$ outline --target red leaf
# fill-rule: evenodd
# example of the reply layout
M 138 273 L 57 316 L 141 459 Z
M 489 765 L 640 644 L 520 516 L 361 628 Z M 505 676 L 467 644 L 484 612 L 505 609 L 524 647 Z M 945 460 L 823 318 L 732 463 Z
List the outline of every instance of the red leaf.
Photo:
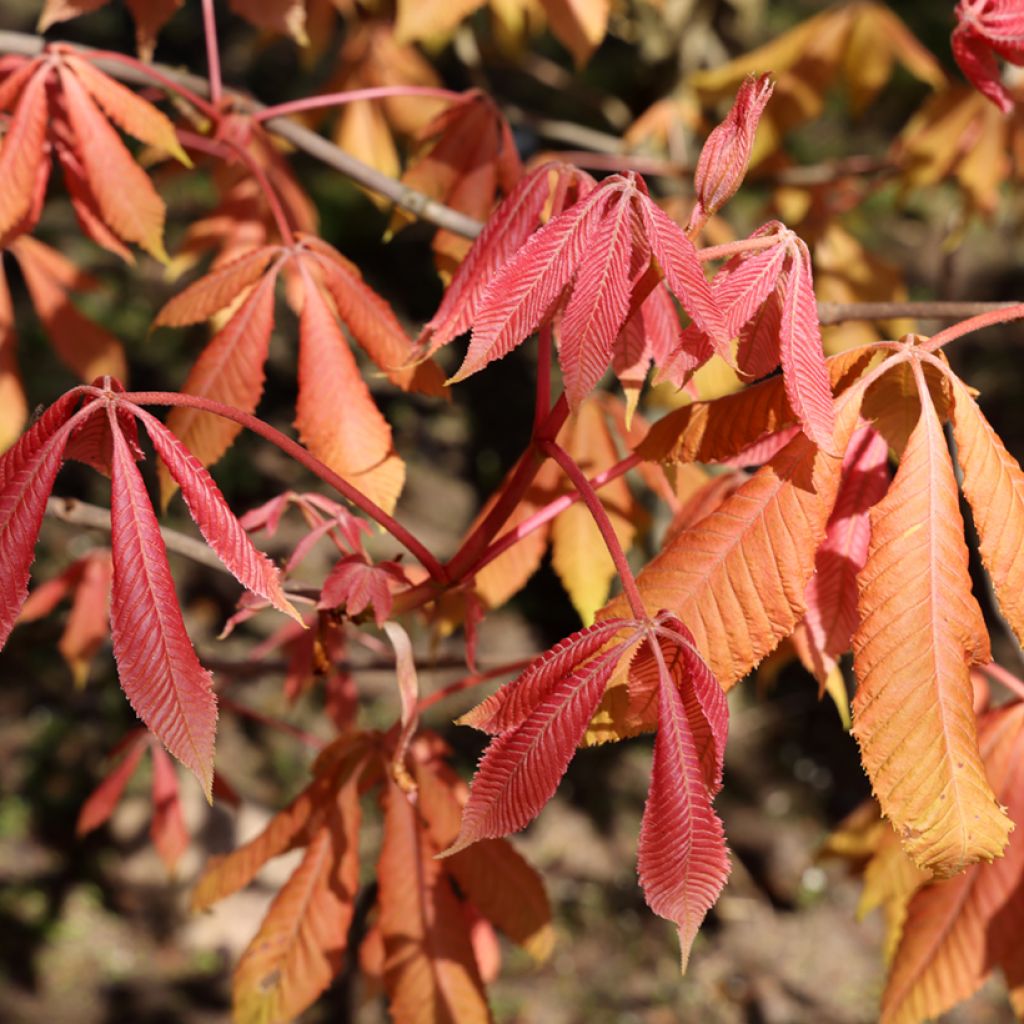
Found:
M 407 583 L 399 564 L 392 562 L 370 563 L 360 555 L 349 555 L 337 561 L 324 583 L 318 608 L 336 608 L 344 605 L 346 614 L 354 618 L 372 604 L 375 623 L 380 627 L 389 618 L 393 601 L 391 583 Z
M 810 257 L 804 242 L 794 236 L 786 289 L 783 299 L 779 340 L 782 366 L 787 398 L 808 436 L 820 447 L 827 449 L 831 446 L 834 427 L 834 414 L 828 368 L 825 363 L 813 286 Z
M 80 810 L 76 826 L 76 834 L 81 838 L 102 825 L 109 819 L 121 797 L 128 782 L 137 769 L 146 748 L 143 730 L 137 730 L 131 744 L 121 760 L 107 775 L 87 799 Z
M 150 837 L 168 871 L 173 873 L 181 856 L 189 844 L 189 836 L 185 824 L 180 800 L 178 780 L 174 765 L 162 747 L 152 742 L 150 747 L 152 758 L 152 790 L 153 816 L 150 827 Z
M 417 345 L 427 356 L 469 329 L 474 323 L 481 298 L 495 273 L 525 242 L 538 225 L 542 211 L 551 194 L 551 176 L 555 174 L 560 182 L 573 182 L 581 189 L 594 184 L 590 176 L 569 165 L 547 162 L 524 176 L 486 222 L 482 231 L 456 272 L 437 311 L 421 332 Z
M 458 719 L 459 724 L 468 725 L 493 735 L 498 735 L 519 727 L 548 693 L 568 674 L 594 655 L 630 622 L 624 619 L 608 619 L 581 630 L 564 639 L 532 663 L 521 675 Z
M 47 124 L 46 85 L 50 69 L 44 62 L 25 84 L 0 149 L 0 237 L 6 235 L 31 209 L 39 176 L 45 173 L 43 148 Z
M 622 656 L 627 644 L 620 644 L 561 678 L 539 695 L 539 701 L 519 725 L 494 738 L 482 757 L 473 781 L 458 838 L 445 854 L 454 854 L 479 839 L 500 837 L 524 828 L 540 811 L 554 793 L 603 695 L 604 687 Z
M 227 504 L 218 486 L 204 467 L 165 426 L 143 409 L 135 409 L 136 415 L 144 424 L 158 454 L 179 486 L 190 514 L 210 546 L 229 570 L 248 590 L 270 602 L 273 606 L 301 623 L 303 619 L 285 596 L 278 570 L 266 556 L 257 550 Z
M 691 680 L 708 693 L 707 680 L 718 687 L 690 642 L 676 645 L 676 657 L 669 664 L 660 646 L 655 652 L 660 670 L 658 726 L 651 783 L 641 827 L 638 856 L 638 870 L 647 903 L 655 913 L 674 922 L 678 926 L 681 949 L 681 967 L 685 973 L 694 937 L 708 909 L 715 903 L 730 873 L 722 823 L 713 810 L 694 730 L 694 706 L 684 695 Z M 723 697 L 718 725 L 710 723 L 711 732 L 724 731 L 728 716 Z
M 641 197 L 640 208 L 645 231 L 653 254 L 657 260 L 670 290 L 679 300 L 696 325 L 709 336 L 717 349 L 724 352 L 730 338 L 724 320 L 693 245 L 683 232 L 647 195 Z
M 50 405 L 18 440 L 7 451 L 0 455 L 0 494 L 4 491 L 14 478 L 27 465 L 35 460 L 46 445 L 69 419 L 75 406 L 80 400 L 80 394 L 73 392 L 67 392 Z
M 979 3 L 962 1 L 956 8 L 958 23 L 952 35 L 952 50 L 957 63 L 970 82 L 1006 114 L 1013 109 L 1014 101 L 1001 82 L 999 67 L 995 57 L 996 52 L 1014 64 L 1024 64 L 1024 17 L 1016 0 L 983 0 Z
M 122 688 L 139 717 L 176 757 L 197 775 L 209 800 L 211 796 L 217 709 L 210 674 L 200 665 L 185 630 L 159 527 L 134 458 L 111 413 L 113 444 L 111 503 L 111 534 L 114 569 L 111 614 L 113 646 Z
M 47 500 L 62 462 L 69 429 L 61 426 L 61 419 L 67 420 L 69 410 L 66 403 L 58 402 L 44 416 L 0 461 L 0 564 L 4 568 L 0 575 L 0 649 L 4 646 L 28 593 L 29 571 Z

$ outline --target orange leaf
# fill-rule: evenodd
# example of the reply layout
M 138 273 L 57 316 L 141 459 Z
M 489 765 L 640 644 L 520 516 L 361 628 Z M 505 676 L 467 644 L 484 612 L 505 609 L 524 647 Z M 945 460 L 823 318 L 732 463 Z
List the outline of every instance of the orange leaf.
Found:
M 75 75 L 62 65 L 59 71 L 69 122 L 74 133 L 77 150 L 83 162 L 89 185 L 105 222 L 123 240 L 137 244 L 163 263 L 168 259 L 163 243 L 165 205 L 146 174 L 132 158 L 117 133 L 99 110 Z
M 356 777 L 349 777 L 336 794 L 318 830 L 311 839 L 299 867 L 276 896 L 258 932 L 239 961 L 233 977 L 234 1020 L 240 1024 L 274 1024 L 290 1021 L 308 1007 L 327 987 L 342 964 L 359 880 L 358 847 L 360 804 Z
M 871 538 L 867 563 L 858 577 L 860 623 L 854 635 L 854 662 L 859 684 L 854 700 L 854 732 L 877 798 L 916 864 L 946 877 L 981 859 L 990 860 L 1003 851 L 1011 825 L 994 798 L 978 753 L 969 665 L 988 662 L 988 636 L 981 612 L 973 596 L 953 469 L 933 403 L 925 391 L 919 421 L 911 435 L 889 494 L 871 511 Z
M 255 410 L 263 390 L 264 370 L 273 324 L 275 274 L 268 274 L 252 291 L 225 326 L 214 336 L 193 365 L 182 389 L 184 393 L 215 400 L 250 413 Z M 178 407 L 171 410 L 166 425 L 204 465 L 211 465 L 221 457 L 241 431 L 240 425 L 218 416 L 187 407 Z M 158 467 L 162 499 L 165 505 L 175 493 L 176 486 L 165 466 Z
M 550 953 L 554 941 L 549 903 L 540 876 L 506 839 L 486 839 L 445 859 L 444 865 L 472 905 L 488 920 L 537 960 L 545 960 Z M 458 835 L 465 785 L 442 771 L 443 766 L 418 762 L 415 767 L 419 806 L 435 844 L 440 850 L 449 847 Z
M 1003 966 L 1011 985 L 1020 982 L 1020 943 L 1024 921 L 1024 902 L 1020 881 L 1024 867 L 1024 834 L 1018 824 L 1003 857 L 991 863 L 974 864 L 957 877 L 930 884 L 919 890 L 910 903 L 901 941 L 891 969 L 883 999 L 881 1021 L 885 1024 L 912 1024 L 938 1016 L 975 992 L 996 965 Z M 1000 801 L 1006 800 L 1011 816 L 1019 823 L 1024 821 L 1024 704 L 1016 703 L 986 713 L 979 722 L 978 739 L 985 767 Z
M 548 17 L 552 33 L 572 54 L 577 67 L 584 65 L 605 36 L 610 9 L 610 0 L 541 0 Z
M 37 179 L 44 171 L 45 162 L 43 148 L 47 125 L 47 106 L 46 89 L 49 67 L 44 65 L 30 77 L 22 91 L 0 148 L 0 238 L 21 221 L 31 208 Z
M 83 85 L 111 121 L 131 136 L 175 158 L 186 167 L 191 167 L 192 163 L 179 142 L 175 129 L 169 118 L 145 99 L 99 70 L 89 61 L 70 55 L 63 58 L 64 64 L 72 69 Z
M 963 473 L 962 489 L 971 506 L 983 561 L 992 581 L 1002 611 L 1020 641 L 1024 641 L 1024 476 L 1019 465 L 1003 444 L 963 385 L 957 380 L 954 385 L 953 425 L 957 448 L 957 458 Z
M 404 482 L 405 466 L 393 449 L 390 427 L 373 401 L 350 349 L 323 295 L 310 278 L 305 281 L 305 301 L 300 320 L 299 383 L 296 422 L 301 438 L 314 454 L 387 511 L 393 509 Z
M 79 270 L 59 252 L 28 236 L 20 236 L 8 247 L 18 260 L 34 308 L 59 356 L 83 381 L 90 382 L 104 375 L 110 375 L 124 381 L 127 375 L 125 355 L 119 342 L 109 333 L 79 313 L 69 300 L 68 291 L 72 288 L 83 288 L 91 284 Z
M 168 326 L 178 327 L 203 321 L 229 306 L 263 275 L 273 256 L 282 250 L 276 246 L 259 246 L 230 261 L 219 266 L 199 279 L 168 301 L 160 310 L 153 323 L 153 327 Z M 271 279 L 276 279 L 276 273 L 271 273 Z
M 281 854 L 310 843 L 315 834 L 324 827 L 323 818 L 331 806 L 334 795 L 356 769 L 364 752 L 359 733 L 339 739 L 323 751 L 314 767 L 315 778 L 287 807 L 277 813 L 259 834 L 229 854 L 211 858 L 192 893 L 191 906 L 192 910 L 203 910 L 245 887 L 253 880 L 267 861 Z
M 401 1024 L 487 1024 L 491 1019 L 463 914 L 441 862 L 435 859 L 437 849 L 420 823 L 415 808 L 395 783 L 389 781 L 386 795 L 384 835 L 378 866 L 380 912 L 379 923 L 385 951 L 384 980 L 392 1016 Z
M 414 352 L 411 340 L 399 323 L 389 303 L 364 283 L 358 269 L 331 246 L 308 235 L 304 241 L 317 255 L 317 264 L 323 274 L 323 283 L 334 302 L 339 317 L 362 348 L 393 383 L 405 390 L 412 390 L 436 396 L 445 394 L 443 373 L 434 362 L 425 362 L 410 366 Z
M 801 433 L 706 518 L 666 546 L 638 576 L 638 586 L 650 612 L 668 609 L 690 628 L 715 677 L 726 689 L 742 677 L 790 633 L 804 612 L 804 589 L 814 570 L 816 549 L 822 540 L 837 492 L 842 458 L 857 416 L 856 403 L 849 401 L 839 416 L 833 441 L 837 454 L 824 453 Z M 598 618 L 622 614 L 621 597 L 602 610 Z

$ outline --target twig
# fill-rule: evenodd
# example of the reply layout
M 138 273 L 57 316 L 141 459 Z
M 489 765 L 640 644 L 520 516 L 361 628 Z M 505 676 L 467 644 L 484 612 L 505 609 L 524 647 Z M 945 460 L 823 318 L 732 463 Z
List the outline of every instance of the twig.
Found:
M 907 318 L 945 320 L 953 321 L 984 314 L 995 313 L 1019 305 L 1012 302 L 943 301 L 834 303 L 828 302 L 818 302 L 819 320 L 824 326 L 854 319 L 879 320 Z
M 109 533 L 111 529 L 110 514 L 107 509 L 71 498 L 51 497 L 47 500 L 46 516 L 73 525 L 96 529 Z M 160 526 L 160 531 L 167 549 L 198 563 L 231 575 L 230 571 L 204 542 L 164 526 Z

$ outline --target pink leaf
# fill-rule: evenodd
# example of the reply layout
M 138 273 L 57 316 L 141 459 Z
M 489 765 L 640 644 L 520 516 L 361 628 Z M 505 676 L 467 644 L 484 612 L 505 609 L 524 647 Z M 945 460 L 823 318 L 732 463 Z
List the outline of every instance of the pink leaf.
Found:
M 813 286 L 810 257 L 804 242 L 794 237 L 786 290 L 783 300 L 780 330 L 780 352 L 787 398 L 809 438 L 827 451 L 831 448 L 834 429 L 834 412 L 828 368 L 825 363 Z
M 808 583 L 805 594 L 807 609 L 804 620 L 816 651 L 832 664 L 815 665 L 815 675 L 823 683 L 828 670 L 839 655 L 850 649 L 852 635 L 858 621 L 856 577 L 866 562 L 870 537 L 869 511 L 884 495 L 889 485 L 888 446 L 883 437 L 870 425 L 864 424 L 853 434 L 845 457 L 837 499 L 828 523 L 825 537 L 816 555 L 816 571 Z
M 600 224 L 604 193 L 596 191 L 552 220 L 528 239 L 494 275 L 479 302 L 470 345 L 465 360 L 451 382 L 459 381 L 512 351 L 541 323 L 562 291 L 572 280 Z
M 571 178 L 582 179 L 590 177 L 567 165 L 548 162 L 523 177 L 487 221 L 482 231 L 456 272 L 435 315 L 424 327 L 417 344 L 427 356 L 469 329 L 474 322 L 481 298 L 494 273 L 518 251 L 538 225 L 541 213 L 550 193 L 550 175 L 555 173 L 563 180 Z
M 257 550 L 225 501 L 219 488 L 206 469 L 161 422 L 143 409 L 135 409 L 135 413 L 144 424 L 158 454 L 179 486 L 190 514 L 210 546 L 225 565 L 245 587 L 300 623 L 302 618 L 285 596 L 278 570 L 267 556 Z
M 681 668 L 688 669 L 695 680 L 710 673 L 692 647 L 682 643 L 671 668 L 660 649 L 661 678 L 658 693 L 659 708 L 652 777 L 641 827 L 638 856 L 638 872 L 648 905 L 655 913 L 674 922 L 679 930 L 682 969 L 685 973 L 694 937 L 707 911 L 716 902 L 730 871 L 723 827 L 712 806 L 685 693 L 690 680 Z
M 701 223 L 717 211 L 737 190 L 746 172 L 750 158 L 757 125 L 774 88 L 766 73 L 760 76 L 749 76 L 740 85 L 733 105 L 724 121 L 712 130 L 701 151 L 694 177 L 697 201 L 690 223 Z
M 111 494 L 111 533 L 114 573 L 111 608 L 113 647 L 122 687 L 137 715 L 173 754 L 197 775 L 207 796 L 211 797 L 217 709 L 210 674 L 200 665 L 185 629 L 159 527 L 141 476 L 127 444 L 110 413 L 114 446 Z
M 707 280 L 695 248 L 680 228 L 648 196 L 641 196 L 640 207 L 646 234 L 653 254 L 657 260 L 670 290 L 678 299 L 699 329 L 709 336 L 718 351 L 727 352 L 730 338 L 724 319 Z
M 590 252 L 581 265 L 559 326 L 559 358 L 570 408 L 575 410 L 605 372 L 611 360 L 613 345 L 629 311 L 630 297 L 629 266 L 636 228 L 631 193 L 624 191 L 612 196 L 604 208 L 600 221 L 590 243 Z

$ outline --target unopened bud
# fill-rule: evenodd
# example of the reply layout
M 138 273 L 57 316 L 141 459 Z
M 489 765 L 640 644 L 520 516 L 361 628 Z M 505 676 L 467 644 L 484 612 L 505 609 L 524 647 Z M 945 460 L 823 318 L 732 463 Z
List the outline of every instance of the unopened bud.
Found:
M 749 161 L 757 125 L 774 88 L 768 74 L 758 76 L 750 76 L 740 86 L 734 103 L 725 120 L 713 129 L 705 143 L 700 155 L 695 174 L 695 185 L 697 204 L 691 217 L 691 225 L 702 223 L 719 209 L 737 190 L 745 174 Z

